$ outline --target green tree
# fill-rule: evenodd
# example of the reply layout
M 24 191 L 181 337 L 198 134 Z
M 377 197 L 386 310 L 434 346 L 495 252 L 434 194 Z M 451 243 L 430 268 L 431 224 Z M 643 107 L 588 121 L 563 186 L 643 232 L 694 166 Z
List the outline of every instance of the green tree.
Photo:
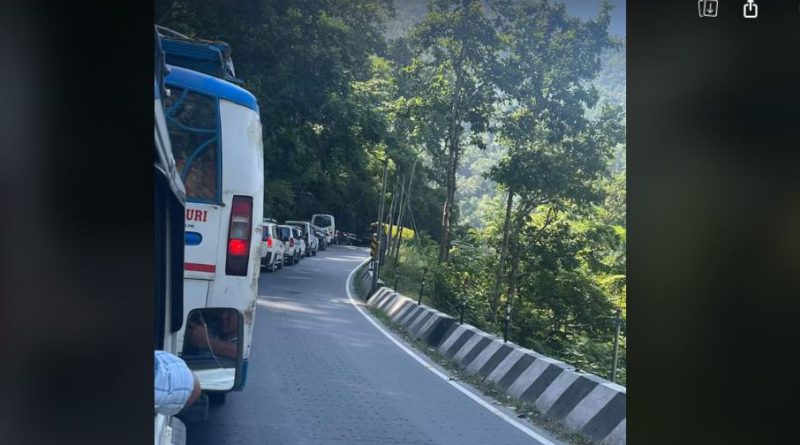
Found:
M 425 148 L 432 154 L 434 164 L 442 173 L 446 194 L 442 210 L 439 261 L 447 261 L 456 187 L 456 176 L 465 135 L 487 131 L 492 107 L 496 94 L 494 69 L 497 65 L 501 43 L 481 0 L 436 0 L 431 2 L 429 11 L 423 21 L 414 27 L 407 42 L 410 56 L 400 72 L 406 77 L 400 105 L 408 110 L 409 119 L 415 123 Z M 472 138 L 471 143 L 481 144 L 480 138 Z
M 600 70 L 600 52 L 613 44 L 607 31 L 612 7 L 605 1 L 597 19 L 584 22 L 567 14 L 564 5 L 531 0 L 505 4 L 500 8 L 504 41 L 508 42 L 508 52 L 502 61 L 504 101 L 499 125 L 500 140 L 510 148 L 507 155 L 488 175 L 508 190 L 501 248 L 501 268 L 497 274 L 498 291 L 506 260 L 506 252 L 510 254 L 507 273 L 506 302 L 509 312 L 518 286 L 518 274 L 523 247 L 535 242 L 569 203 L 591 203 L 600 199 L 595 182 L 605 170 L 610 152 L 622 136 L 619 110 L 606 106 L 600 119 L 592 122 L 585 115 L 586 109 L 594 107 L 598 99 L 596 88 L 590 82 Z M 530 216 L 538 211 L 542 216 L 538 225 Z M 493 308 L 499 304 L 499 293 L 492 303 Z M 525 245 L 519 236 L 525 231 Z

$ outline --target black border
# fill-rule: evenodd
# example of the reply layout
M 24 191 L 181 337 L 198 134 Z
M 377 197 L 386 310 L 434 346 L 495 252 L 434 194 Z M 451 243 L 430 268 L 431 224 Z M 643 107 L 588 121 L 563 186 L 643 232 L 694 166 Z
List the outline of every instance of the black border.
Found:
M 797 351 L 795 328 L 798 305 L 798 281 L 800 242 L 800 161 L 797 129 L 800 76 L 800 5 L 797 1 L 759 2 L 759 18 L 747 20 L 742 15 L 743 1 L 720 1 L 718 18 L 698 18 L 696 2 L 628 2 L 627 20 L 628 206 L 628 437 L 633 444 L 716 443 L 789 443 L 795 434 L 792 404 L 797 395 L 796 372 L 788 362 Z
M 0 273 L 0 292 L 3 296 L 3 396 L 0 403 L 2 443 L 140 444 L 153 442 L 153 126 L 153 4 L 149 2 L 92 2 L 22 2 L 0 6 L 2 32 L 4 53 L 2 93 L 24 90 L 1 105 L 12 112 L 2 125 L 12 130 L 25 128 L 12 138 L 4 168 L 18 176 L 3 181 L 2 266 Z

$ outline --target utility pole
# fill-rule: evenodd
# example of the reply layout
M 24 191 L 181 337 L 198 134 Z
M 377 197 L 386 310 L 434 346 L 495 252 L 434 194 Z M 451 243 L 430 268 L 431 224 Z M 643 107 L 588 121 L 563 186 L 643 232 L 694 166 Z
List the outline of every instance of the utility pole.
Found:
M 396 173 L 395 183 L 392 194 L 392 200 L 389 209 L 387 221 L 388 223 L 387 246 L 384 246 L 384 250 L 390 250 L 393 243 L 394 222 L 395 224 L 394 215 L 395 206 L 398 197 L 398 193 L 399 175 Z
M 408 187 L 405 191 L 405 205 L 401 199 L 401 210 L 399 218 L 399 222 L 400 230 L 398 236 L 398 241 L 395 247 L 395 264 L 397 268 L 399 264 L 399 258 L 400 242 L 402 241 L 403 229 L 404 227 L 403 222 L 406 218 L 406 211 L 410 204 L 411 187 L 412 185 L 418 158 L 416 158 L 412 168 L 408 183 Z
M 612 366 L 611 375 L 610 379 L 613 384 L 616 380 L 618 357 L 618 352 L 620 331 L 622 319 L 621 318 L 621 309 L 616 309 L 615 313 L 615 317 L 616 331 L 614 340 L 613 351 Z
M 383 159 L 383 177 L 382 184 L 380 205 L 379 209 L 377 229 L 378 233 L 378 249 L 375 261 L 375 266 L 373 272 L 372 289 L 371 293 L 374 293 L 377 289 L 378 281 L 380 270 L 380 264 L 382 243 L 383 225 L 383 212 L 384 208 L 388 162 L 388 158 Z
M 395 255 L 395 260 L 394 264 L 397 268 L 397 260 L 399 249 L 399 244 L 401 237 L 403 225 L 402 216 L 403 218 L 403 206 L 405 203 L 405 182 L 401 181 L 400 193 L 399 195 L 397 219 L 395 225 L 395 231 L 397 235 L 393 237 L 392 244 L 389 251 L 390 255 Z
M 467 277 L 464 283 L 465 285 L 463 289 L 460 301 L 460 318 L 459 325 L 463 324 L 464 317 L 464 313 L 466 306 L 467 298 L 466 294 L 469 289 L 470 279 Z
M 505 324 L 503 327 L 503 343 L 508 343 L 508 325 L 511 324 L 511 300 L 510 297 L 506 306 L 506 319 Z M 511 295 L 511 289 L 508 290 L 508 295 Z
M 423 272 L 419 294 L 418 305 L 421 305 L 421 302 L 424 290 L 425 284 L 426 276 L 428 272 L 428 268 L 426 266 L 423 270 Z

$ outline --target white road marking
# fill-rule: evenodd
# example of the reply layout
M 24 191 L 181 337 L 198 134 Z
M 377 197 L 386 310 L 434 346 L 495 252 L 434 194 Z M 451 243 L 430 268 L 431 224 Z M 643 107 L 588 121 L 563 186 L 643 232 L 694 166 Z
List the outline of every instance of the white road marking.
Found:
M 538 441 L 542 445 L 555 445 L 555 444 L 519 422 L 494 407 L 455 381 L 451 380 L 448 376 L 432 366 L 414 352 L 404 345 L 369 316 L 357 303 L 350 290 L 350 282 L 353 275 L 366 261 L 351 271 L 347 278 L 345 285 L 347 294 L 351 304 L 377 329 L 387 338 L 397 346 L 437 376 L 480 405 L 527 435 Z

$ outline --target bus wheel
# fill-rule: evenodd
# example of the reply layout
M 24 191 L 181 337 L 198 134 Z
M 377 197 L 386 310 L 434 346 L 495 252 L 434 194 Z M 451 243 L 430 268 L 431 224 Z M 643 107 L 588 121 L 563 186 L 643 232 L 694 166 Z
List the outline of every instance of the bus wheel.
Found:
M 223 392 L 209 392 L 208 395 L 209 403 L 215 405 L 219 405 L 225 402 L 227 393 Z

